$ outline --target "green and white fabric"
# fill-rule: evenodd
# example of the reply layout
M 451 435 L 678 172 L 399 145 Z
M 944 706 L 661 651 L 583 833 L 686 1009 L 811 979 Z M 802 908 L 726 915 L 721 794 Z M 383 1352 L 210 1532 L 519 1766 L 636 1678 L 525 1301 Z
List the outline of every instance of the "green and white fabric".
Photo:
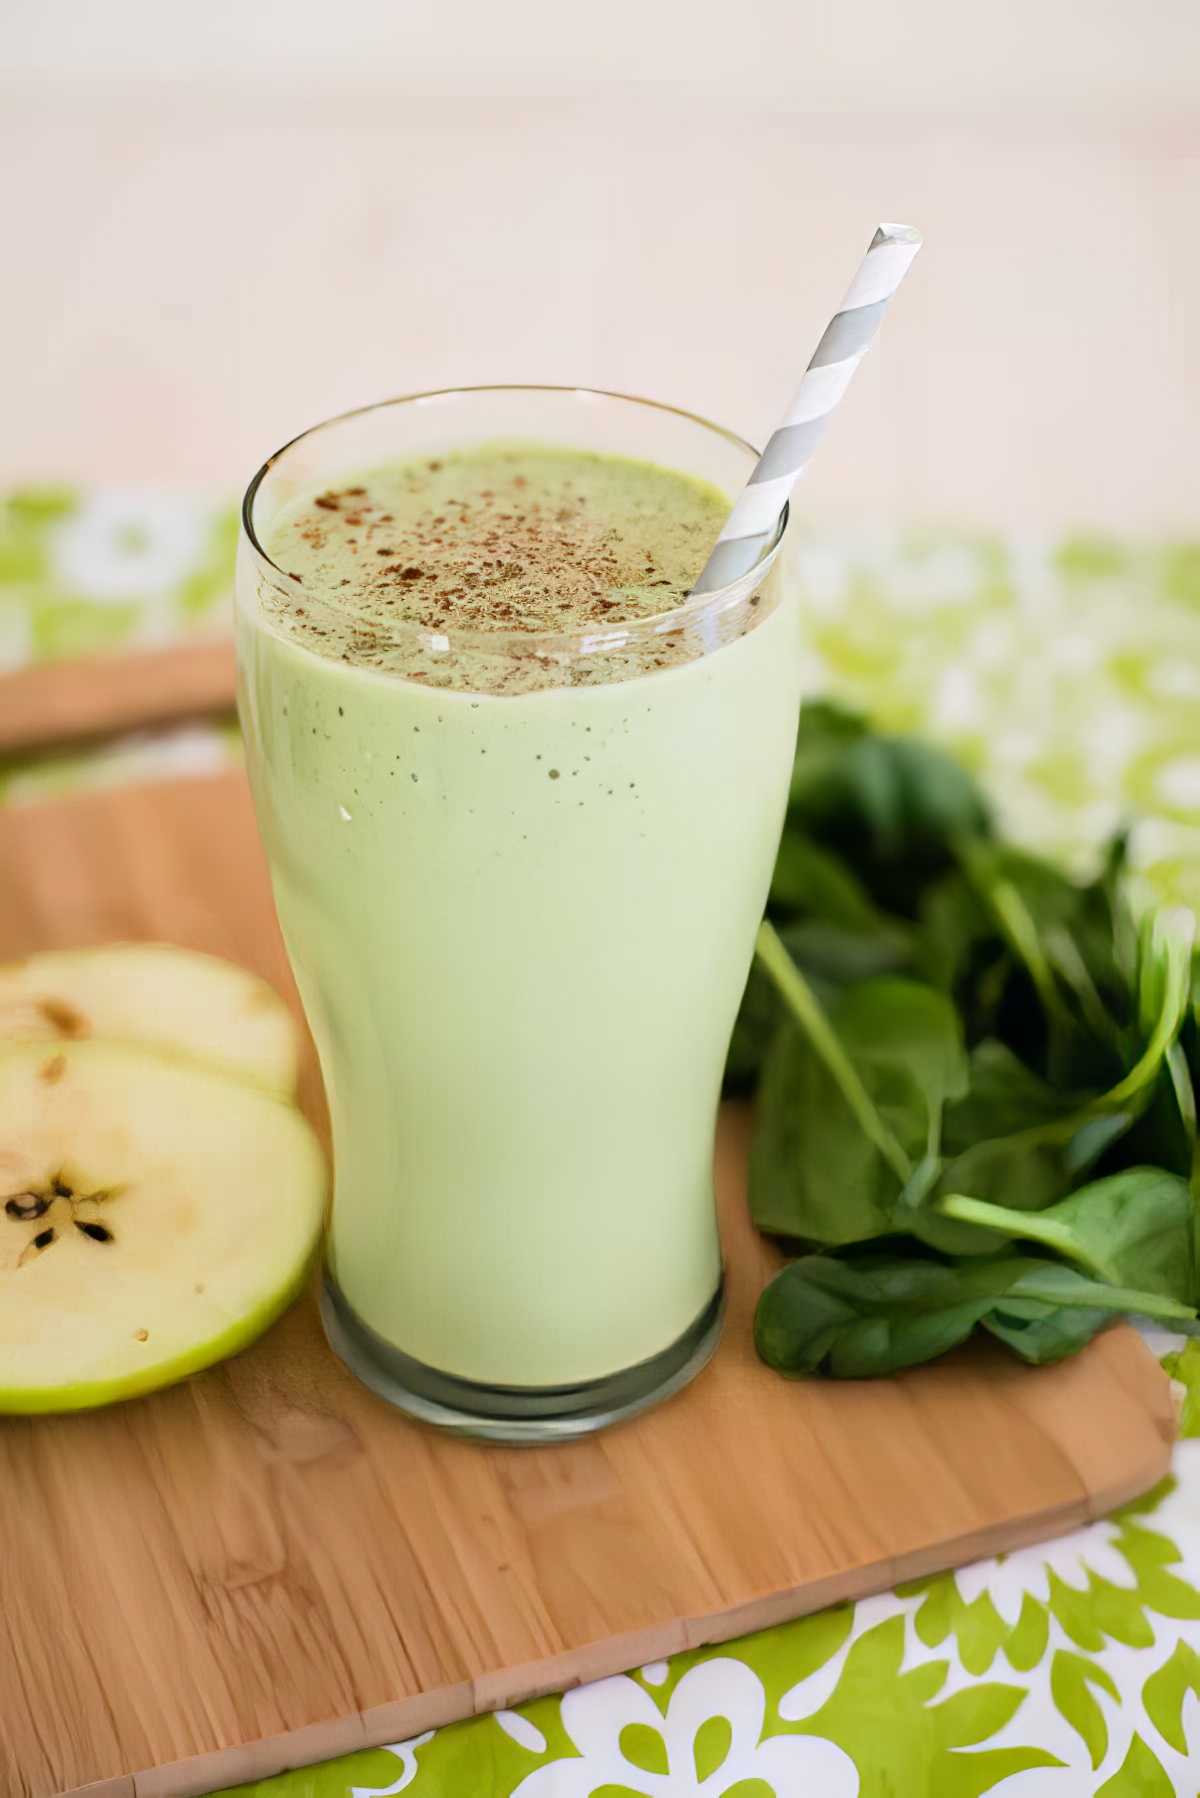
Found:
M 1073 1536 L 521 1707 L 239 1789 L 267 1798 L 639 1798 L 1167 1798 L 1200 1794 L 1200 1439 L 1179 1444 L 1171 1478 L 1136 1504 Z M 1200 905 L 1200 544 L 923 532 L 866 524 L 834 531 L 806 525 L 796 546 L 808 613 L 807 686 L 864 707 L 886 728 L 921 730 L 954 748 L 984 780 L 1011 835 L 1085 870 L 1099 843 L 1123 823 L 1131 826 L 1133 859 L 1148 895 Z M 0 667 L 227 628 L 235 519 L 230 507 L 147 492 L 33 491 L 11 495 L 0 511 Z M 80 756 L 0 762 L 0 796 L 13 804 L 86 783 L 217 768 L 238 754 L 233 729 L 192 728 Z M 1168 1363 L 1187 1389 L 1184 1428 L 1200 1438 L 1200 1347 Z

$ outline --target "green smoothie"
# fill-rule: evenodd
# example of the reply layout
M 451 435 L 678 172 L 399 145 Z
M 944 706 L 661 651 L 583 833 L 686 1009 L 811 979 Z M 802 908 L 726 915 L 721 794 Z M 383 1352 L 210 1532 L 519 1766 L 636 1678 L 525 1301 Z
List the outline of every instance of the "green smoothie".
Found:
M 775 564 L 731 630 L 640 636 L 637 627 L 678 607 L 728 512 L 729 498 L 686 474 L 613 456 L 504 444 L 376 469 L 289 498 L 259 530 L 266 563 L 245 550 L 240 567 L 239 652 L 250 772 L 282 927 L 321 1060 L 334 1125 L 335 1189 L 328 1253 L 336 1288 L 359 1321 L 415 1361 L 473 1383 L 536 1388 L 596 1380 L 661 1354 L 710 1306 L 721 1277 L 710 1164 L 723 1062 L 768 887 L 786 798 L 798 708 L 797 600 Z M 629 645 L 604 658 L 559 654 L 556 641 L 633 625 Z M 459 657 L 454 633 L 476 633 L 480 656 Z

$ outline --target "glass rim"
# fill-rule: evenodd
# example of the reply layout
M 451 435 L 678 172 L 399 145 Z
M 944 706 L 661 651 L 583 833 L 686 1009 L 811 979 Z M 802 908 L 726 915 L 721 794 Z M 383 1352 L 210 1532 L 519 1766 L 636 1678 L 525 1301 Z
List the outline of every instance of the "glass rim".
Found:
M 728 584 L 685 599 L 667 611 L 620 623 L 571 632 L 515 629 L 496 631 L 452 627 L 438 632 L 403 619 L 387 622 L 386 633 L 393 642 L 408 643 L 434 654 L 445 654 L 457 647 L 477 653 L 540 655 L 555 659 L 617 650 L 685 629 L 745 601 L 754 592 L 770 568 L 788 525 L 791 505 L 785 501 L 773 533 L 750 569 Z M 254 519 L 254 505 L 265 478 L 294 447 L 328 428 L 389 408 L 482 394 L 526 393 L 587 397 L 662 412 L 687 421 L 745 451 L 753 464 L 761 452 L 737 433 L 687 409 L 637 395 L 577 385 L 540 383 L 486 383 L 413 392 L 355 407 L 326 418 L 297 433 L 264 461 L 246 488 L 240 511 L 240 526 L 245 539 L 260 564 L 285 592 L 304 597 L 303 585 L 269 556 L 258 537 Z M 295 644 L 307 653 L 318 654 L 308 644 Z

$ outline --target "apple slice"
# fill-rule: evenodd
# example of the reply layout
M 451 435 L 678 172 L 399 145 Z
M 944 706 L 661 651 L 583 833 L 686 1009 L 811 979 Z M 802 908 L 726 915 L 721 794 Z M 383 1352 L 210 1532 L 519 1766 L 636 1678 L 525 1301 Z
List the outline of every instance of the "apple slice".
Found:
M 286 1003 L 268 984 L 242 968 L 210 956 L 162 944 L 119 943 L 99 948 L 45 952 L 0 969 L 0 1039 L 62 1041 L 101 1037 L 149 1043 L 203 1060 L 254 1081 L 288 1099 L 295 1094 L 299 1057 L 299 1033 Z
M 247 1082 L 131 1043 L 93 1042 L 13 1045 L 0 1052 L 0 1412 L 46 1412 L 90 1407 L 141 1393 L 182 1378 L 245 1347 L 279 1315 L 303 1287 L 313 1262 L 324 1214 L 325 1170 L 321 1150 L 301 1113 Z

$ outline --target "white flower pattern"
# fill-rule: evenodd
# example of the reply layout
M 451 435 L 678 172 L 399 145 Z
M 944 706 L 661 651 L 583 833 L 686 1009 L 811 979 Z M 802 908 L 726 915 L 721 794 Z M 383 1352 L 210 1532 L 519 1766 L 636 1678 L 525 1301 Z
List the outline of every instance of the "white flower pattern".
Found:
M 405 1741 L 387 1745 L 386 1751 L 396 1755 L 401 1763 L 401 1770 L 396 1780 L 385 1787 L 351 1787 L 349 1798 L 391 1798 L 408 1787 L 416 1777 L 418 1770 L 416 1750 L 432 1740 L 435 1732 L 429 1730 Z
M 1011 1626 L 1017 1623 L 1026 1594 L 1046 1604 L 1051 1596 L 1050 1574 L 1081 1591 L 1087 1587 L 1089 1571 L 1116 1586 L 1132 1591 L 1137 1580 L 1128 1562 L 1115 1545 L 1117 1527 L 1107 1519 L 1058 1539 L 958 1568 L 953 1575 L 961 1597 L 968 1605 L 987 1592 L 997 1613 Z
M 777 1798 L 857 1798 L 859 1779 L 852 1760 L 835 1744 L 818 1736 L 783 1734 L 761 1740 L 767 1702 L 761 1680 L 745 1663 L 726 1656 L 697 1664 L 686 1673 L 672 1692 L 664 1717 L 645 1688 L 628 1676 L 617 1676 L 566 1693 L 561 1702 L 562 1723 L 578 1752 L 578 1758 L 556 1761 L 529 1774 L 514 1791 L 513 1798 L 586 1798 L 605 1786 L 618 1786 L 643 1798 L 719 1798 L 744 1781 L 761 1780 Z M 658 1736 L 667 1771 L 650 1771 L 630 1758 L 621 1738 L 630 1725 L 640 1725 Z M 719 1764 L 700 1777 L 696 1759 L 697 1738 L 705 1723 L 723 1718 L 728 1726 L 728 1746 Z
M 103 490 L 94 494 L 56 529 L 50 542 L 54 577 L 65 592 L 101 605 L 169 595 L 192 573 L 209 540 L 210 524 L 196 502 L 172 495 Z

